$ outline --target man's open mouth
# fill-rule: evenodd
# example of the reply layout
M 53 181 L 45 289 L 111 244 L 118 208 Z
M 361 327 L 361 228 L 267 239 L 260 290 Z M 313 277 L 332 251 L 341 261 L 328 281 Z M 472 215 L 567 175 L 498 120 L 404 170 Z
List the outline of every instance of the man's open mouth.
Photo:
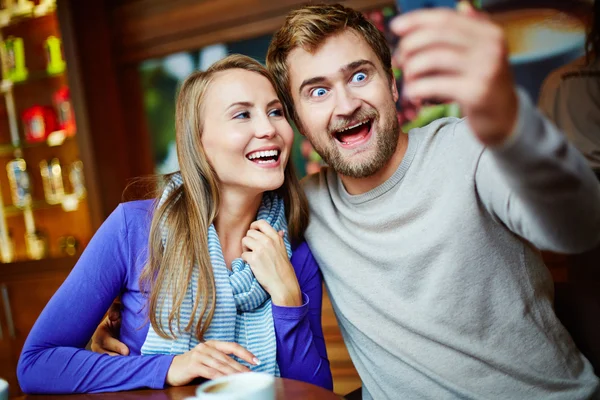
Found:
M 276 163 L 279 159 L 281 151 L 277 149 L 269 150 L 251 152 L 246 156 L 248 160 L 258 164 L 267 164 Z
M 360 144 L 364 142 L 370 135 L 372 124 L 372 119 L 368 119 L 363 121 L 350 125 L 343 129 L 336 132 L 334 135 L 337 141 L 341 143 L 343 147 L 352 147 Z

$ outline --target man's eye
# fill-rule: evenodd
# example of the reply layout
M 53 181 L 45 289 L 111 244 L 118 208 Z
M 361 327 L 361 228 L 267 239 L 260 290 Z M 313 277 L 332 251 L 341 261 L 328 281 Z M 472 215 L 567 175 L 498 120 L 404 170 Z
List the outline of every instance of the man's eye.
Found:
M 359 73 L 354 74 L 352 78 L 352 82 L 360 82 L 365 80 L 366 78 L 367 80 L 367 76 L 366 74 L 362 72 L 357 72 Z
M 323 88 L 315 88 L 310 92 L 311 97 L 321 97 L 327 94 L 327 89 Z
M 279 117 L 283 116 L 283 110 L 281 109 L 274 109 L 270 111 L 268 115 L 271 116 L 275 117 Z
M 245 112 L 241 112 L 234 115 L 234 119 L 246 119 L 250 117 L 250 113 L 247 111 L 243 111 Z

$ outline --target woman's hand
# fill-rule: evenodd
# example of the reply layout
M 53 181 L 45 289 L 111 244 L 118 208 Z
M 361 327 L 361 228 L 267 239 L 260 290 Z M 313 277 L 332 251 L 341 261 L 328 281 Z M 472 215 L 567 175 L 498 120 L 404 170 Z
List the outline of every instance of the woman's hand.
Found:
M 249 264 L 257 280 L 271 296 L 273 304 L 280 306 L 302 306 L 302 296 L 296 275 L 288 257 L 282 236 L 283 232 L 278 233 L 266 220 L 259 220 L 252 223 L 247 234 L 242 240 L 243 250 L 242 259 Z
M 166 383 L 172 386 L 181 386 L 187 384 L 196 378 L 200 377 L 208 379 L 212 379 L 231 374 L 245 372 L 249 372 L 249 369 L 236 361 L 228 355 L 232 354 L 244 360 L 253 365 L 258 365 L 260 362 L 254 355 L 238 344 L 233 342 L 208 341 L 199 344 L 191 350 L 181 355 L 175 356 L 168 371 L 166 379 Z

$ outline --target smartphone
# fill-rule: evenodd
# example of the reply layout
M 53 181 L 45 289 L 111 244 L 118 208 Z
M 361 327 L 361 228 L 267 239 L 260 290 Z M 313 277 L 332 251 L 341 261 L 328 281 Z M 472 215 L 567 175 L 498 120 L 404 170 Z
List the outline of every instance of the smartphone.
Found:
M 399 14 L 402 14 L 419 9 L 430 8 L 447 7 L 452 8 L 456 8 L 457 0 L 396 0 Z

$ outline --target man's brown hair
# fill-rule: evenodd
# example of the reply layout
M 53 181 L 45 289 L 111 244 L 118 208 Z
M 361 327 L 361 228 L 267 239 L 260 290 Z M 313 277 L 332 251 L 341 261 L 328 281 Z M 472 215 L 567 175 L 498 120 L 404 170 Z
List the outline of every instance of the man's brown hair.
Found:
M 320 4 L 304 6 L 289 13 L 283 25 L 274 35 L 267 53 L 266 64 L 274 78 L 277 92 L 285 107 L 288 115 L 299 128 L 300 126 L 294 107 L 290 87 L 287 59 L 290 53 L 297 48 L 301 48 L 309 52 L 315 52 L 327 38 L 340 33 L 347 29 L 351 29 L 358 35 L 363 38 L 379 59 L 391 82 L 393 75 L 391 67 L 391 52 L 384 36 L 361 12 L 338 4 Z

